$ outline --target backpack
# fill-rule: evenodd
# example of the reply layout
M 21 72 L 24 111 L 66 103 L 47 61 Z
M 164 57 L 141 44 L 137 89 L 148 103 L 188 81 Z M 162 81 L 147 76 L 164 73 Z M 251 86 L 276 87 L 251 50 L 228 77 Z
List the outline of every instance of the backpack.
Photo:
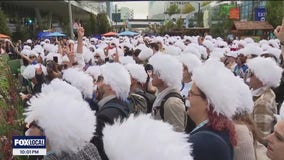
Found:
M 144 97 L 140 95 L 135 93 L 131 93 L 127 99 L 131 109 L 130 108 L 130 113 L 132 113 L 137 114 L 141 112 L 146 113 L 147 111 L 147 101 Z
M 128 103 L 126 103 L 129 110 L 129 112 L 128 112 L 122 108 L 126 107 L 122 105 L 123 104 L 112 102 L 108 102 L 110 103 L 106 103 L 102 109 L 100 111 L 104 110 L 105 109 L 114 108 L 118 110 L 122 113 L 124 117 L 129 117 L 129 115 L 132 111 L 132 106 Z
M 152 111 L 153 104 L 156 98 L 157 97 L 153 94 L 143 91 L 139 91 L 135 93 L 137 94 L 144 97 L 147 103 L 147 109 L 146 113 L 151 113 Z
M 176 97 L 182 100 L 185 105 L 185 100 L 181 95 L 181 94 L 176 92 L 172 92 L 168 94 L 162 99 L 161 103 L 162 104 L 158 107 L 160 111 L 160 115 L 163 120 L 164 120 L 164 106 L 165 102 L 169 99 L 168 98 L 172 97 Z
M 164 119 L 164 106 L 165 102 L 169 99 L 168 98 L 172 97 L 176 97 L 182 100 L 185 106 L 185 104 L 185 99 L 186 101 L 185 97 L 183 97 L 180 93 L 174 92 L 172 92 L 168 94 L 162 99 L 161 105 L 158 107 L 160 110 L 160 115 L 163 121 Z M 185 130 L 186 133 L 190 133 L 196 126 L 196 125 L 192 119 L 187 115 L 187 120 Z M 185 107 L 185 112 L 187 108 Z

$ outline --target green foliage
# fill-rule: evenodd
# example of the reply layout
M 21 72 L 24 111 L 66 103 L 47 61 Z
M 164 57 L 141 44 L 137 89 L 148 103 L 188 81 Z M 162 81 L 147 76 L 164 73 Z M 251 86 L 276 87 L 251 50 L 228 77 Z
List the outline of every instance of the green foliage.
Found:
M 18 91 L 20 87 L 18 80 L 12 75 L 10 71 L 7 63 L 8 59 L 7 55 L 1 55 L 0 58 L 0 159 L 12 159 L 12 136 L 23 135 L 24 124 L 23 109 L 21 101 L 18 95 Z M 15 160 L 20 159 L 24 159 L 27 157 L 14 157 Z
M 201 11 L 200 10 L 197 14 L 197 26 L 199 27 L 203 27 L 203 12 Z
M 106 14 L 104 13 L 99 13 L 97 16 L 97 22 L 98 32 L 96 33 L 102 34 L 110 31 L 110 26 L 109 21 Z
M 0 32 L 1 34 L 5 34 L 10 36 L 11 34 L 11 33 L 7 25 L 6 17 L 3 11 L 0 9 Z
M 183 21 L 184 23 L 183 19 L 179 18 L 176 23 L 176 28 L 178 29 L 182 29 L 183 25 Z
M 97 23 L 96 17 L 97 19 L 96 15 L 92 14 L 90 14 L 90 16 L 89 20 L 86 25 L 85 31 L 85 35 L 94 35 L 92 34 L 96 33 L 97 29 L 96 21 Z
M 16 27 L 16 32 L 14 32 L 12 36 L 14 41 L 19 40 L 25 40 L 33 36 L 32 35 L 30 32 L 29 32 L 27 27 L 20 24 L 19 23 Z
M 267 13 L 266 18 L 267 16 L 266 20 L 274 27 L 279 26 L 277 25 L 281 25 L 282 21 L 282 19 L 284 16 L 284 2 L 282 1 L 275 1 L 269 0 L 271 1 L 267 1 L 266 6 L 266 11 Z
M 180 13 L 180 9 L 179 9 L 177 4 L 173 4 L 171 5 L 166 9 L 165 14 L 168 14 L 170 16 L 174 14 Z
M 188 3 L 184 5 L 182 10 L 182 14 L 185 14 L 190 13 L 196 10 L 195 9 L 190 3 Z

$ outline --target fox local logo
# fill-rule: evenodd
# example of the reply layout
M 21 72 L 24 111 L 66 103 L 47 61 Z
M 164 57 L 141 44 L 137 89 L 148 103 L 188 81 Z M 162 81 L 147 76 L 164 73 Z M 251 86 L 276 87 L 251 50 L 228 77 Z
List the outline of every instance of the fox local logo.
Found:
M 46 155 L 46 137 L 44 136 L 13 136 L 13 155 Z

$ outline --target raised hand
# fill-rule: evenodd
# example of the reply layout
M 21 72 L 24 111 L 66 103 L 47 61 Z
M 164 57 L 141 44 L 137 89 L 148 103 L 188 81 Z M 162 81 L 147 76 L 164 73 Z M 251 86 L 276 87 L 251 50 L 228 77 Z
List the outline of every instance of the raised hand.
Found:
M 274 31 L 275 36 L 281 41 L 279 42 L 284 42 L 284 17 L 282 20 L 282 25 L 281 26 L 277 26 L 275 30 Z
M 82 27 L 78 27 L 77 31 L 78 35 L 78 39 L 80 37 L 81 39 L 84 35 L 84 28 Z

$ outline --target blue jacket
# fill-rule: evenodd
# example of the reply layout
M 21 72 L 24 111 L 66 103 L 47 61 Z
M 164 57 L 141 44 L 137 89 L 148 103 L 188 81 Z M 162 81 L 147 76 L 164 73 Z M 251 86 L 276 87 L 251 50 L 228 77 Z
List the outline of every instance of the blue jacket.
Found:
M 229 133 L 226 131 L 220 131 L 222 132 L 215 131 L 205 125 L 205 126 L 202 127 L 190 133 L 189 140 L 188 140 L 191 144 L 192 142 L 193 150 L 193 154 L 194 160 L 233 160 L 233 148 L 230 142 Z

